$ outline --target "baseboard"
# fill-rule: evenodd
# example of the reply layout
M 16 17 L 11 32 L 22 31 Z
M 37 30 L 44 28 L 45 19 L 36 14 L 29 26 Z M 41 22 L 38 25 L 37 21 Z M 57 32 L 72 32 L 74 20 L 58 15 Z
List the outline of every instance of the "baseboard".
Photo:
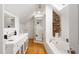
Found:
M 35 44 L 36 43 L 44 44 L 43 41 L 34 40 Z

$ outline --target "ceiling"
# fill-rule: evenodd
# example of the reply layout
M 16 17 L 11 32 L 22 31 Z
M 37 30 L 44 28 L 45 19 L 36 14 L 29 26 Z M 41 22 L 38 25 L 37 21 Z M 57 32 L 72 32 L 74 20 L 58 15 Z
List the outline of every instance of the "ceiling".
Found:
M 4 9 L 19 17 L 20 18 L 20 22 L 23 23 L 24 23 L 28 20 L 30 20 L 28 19 L 32 17 L 31 16 L 33 13 L 37 8 L 39 4 L 5 4 L 4 6 L 5 8 Z M 58 12 L 60 12 L 63 8 L 67 6 L 66 4 L 52 4 L 53 7 L 55 7 L 55 11 Z M 41 8 L 44 9 L 44 7 Z
M 61 11 L 64 7 L 68 6 L 68 4 L 52 4 L 57 10 Z
M 34 11 L 36 11 L 37 8 L 38 10 L 38 6 L 42 4 L 39 4 L 5 4 L 4 7 L 5 10 L 8 11 L 17 16 L 20 18 L 20 22 L 23 23 L 25 23 L 28 19 L 29 21 L 29 17 L 30 19 Z M 43 3 L 41 7 L 42 10 L 44 10 L 44 5 Z
M 19 17 L 21 21 L 21 23 L 23 23 L 27 20 L 29 19 L 30 15 L 32 15 L 32 14 L 35 9 L 37 5 L 35 4 L 5 4 L 4 6 L 5 8 L 4 9 Z

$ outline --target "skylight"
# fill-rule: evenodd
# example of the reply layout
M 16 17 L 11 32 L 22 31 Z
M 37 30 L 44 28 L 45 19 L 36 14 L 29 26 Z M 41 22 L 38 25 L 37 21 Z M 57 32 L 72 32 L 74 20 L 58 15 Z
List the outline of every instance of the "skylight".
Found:
M 69 5 L 67 4 L 52 4 L 54 7 L 60 11 L 65 7 Z

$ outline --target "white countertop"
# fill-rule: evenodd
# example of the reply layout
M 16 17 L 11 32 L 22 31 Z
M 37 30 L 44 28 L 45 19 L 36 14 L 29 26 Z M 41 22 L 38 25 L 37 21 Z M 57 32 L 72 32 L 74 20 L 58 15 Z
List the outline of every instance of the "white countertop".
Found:
M 28 33 L 24 33 L 20 34 L 16 36 L 11 36 L 10 38 L 6 40 L 6 44 L 13 44 L 20 40 L 21 40 L 21 38 L 25 36 L 28 37 Z M 14 41 L 11 41 L 12 40 Z

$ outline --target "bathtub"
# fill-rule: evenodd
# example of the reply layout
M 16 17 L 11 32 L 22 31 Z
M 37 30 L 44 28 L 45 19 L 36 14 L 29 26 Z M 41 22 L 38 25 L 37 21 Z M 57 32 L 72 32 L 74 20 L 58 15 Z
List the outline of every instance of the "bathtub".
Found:
M 52 38 L 52 41 L 48 42 L 47 43 L 50 48 L 52 53 L 55 54 L 68 54 L 67 50 L 69 50 L 69 43 L 66 42 L 62 40 L 53 40 Z
M 69 43 L 65 42 L 67 41 L 57 40 L 52 40 L 51 44 L 50 42 L 51 46 L 54 45 L 57 49 L 59 51 L 62 53 L 68 53 L 67 50 L 69 50 Z

